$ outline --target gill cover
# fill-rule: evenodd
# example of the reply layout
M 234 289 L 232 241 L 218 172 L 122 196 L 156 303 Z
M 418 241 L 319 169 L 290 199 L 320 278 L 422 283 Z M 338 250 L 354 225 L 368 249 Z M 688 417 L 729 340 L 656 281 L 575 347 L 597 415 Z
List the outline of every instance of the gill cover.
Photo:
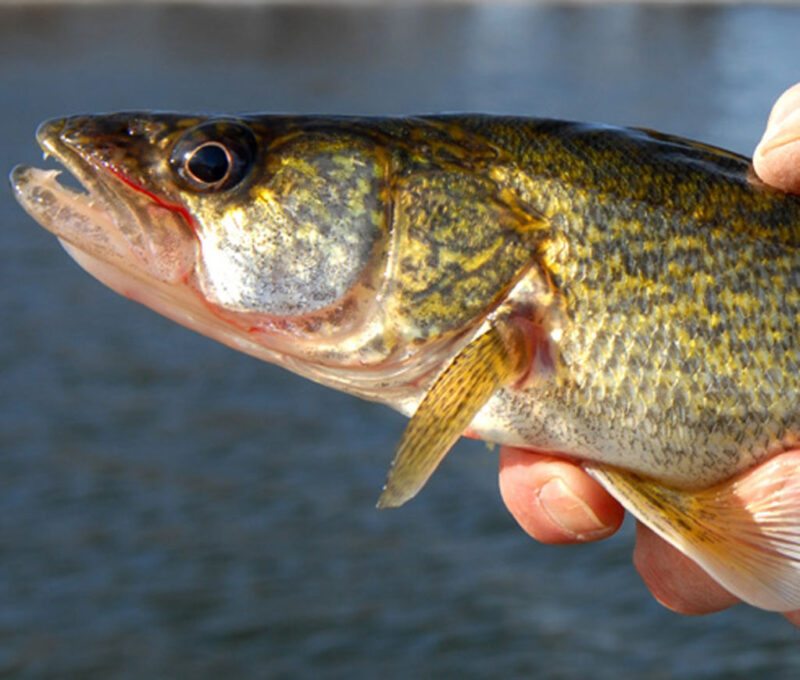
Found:
M 288 134 L 273 140 L 258 153 L 252 133 L 241 123 L 211 121 L 190 129 L 175 143 L 170 162 L 182 188 L 182 198 L 196 222 L 201 251 L 196 273 L 200 288 L 208 300 L 230 311 L 297 316 L 318 310 L 341 300 L 359 280 L 381 239 L 384 214 L 382 196 L 385 166 L 374 146 L 362 138 L 339 133 L 334 137 L 323 130 L 296 135 Z

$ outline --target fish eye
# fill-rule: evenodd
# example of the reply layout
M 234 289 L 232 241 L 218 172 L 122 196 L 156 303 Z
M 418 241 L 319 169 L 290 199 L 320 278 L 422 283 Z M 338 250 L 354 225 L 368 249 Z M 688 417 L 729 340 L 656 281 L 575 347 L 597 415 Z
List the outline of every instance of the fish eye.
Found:
M 207 192 L 223 191 L 235 187 L 247 176 L 253 165 L 256 154 L 256 142 L 253 133 L 246 127 L 238 123 L 229 121 L 212 121 L 188 130 L 175 144 L 170 159 L 170 164 L 173 170 L 187 187 L 196 191 Z

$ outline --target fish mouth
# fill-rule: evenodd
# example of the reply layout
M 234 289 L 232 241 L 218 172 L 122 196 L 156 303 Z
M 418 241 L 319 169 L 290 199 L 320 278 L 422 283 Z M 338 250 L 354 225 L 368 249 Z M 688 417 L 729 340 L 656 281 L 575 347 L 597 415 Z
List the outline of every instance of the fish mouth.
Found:
M 69 141 L 70 119 L 56 119 L 44 123 L 37 128 L 36 137 L 46 157 L 52 157 L 66 168 L 80 183 L 85 191 L 71 189 L 58 181 L 61 170 L 47 170 L 26 166 L 17 166 L 11 171 L 10 181 L 18 202 L 43 227 L 57 236 L 70 255 L 89 270 L 81 259 L 91 258 L 133 275 L 166 283 L 175 283 L 185 279 L 193 269 L 196 259 L 196 240 L 183 214 L 158 203 L 155 197 L 128 180 L 111 166 L 73 146 Z

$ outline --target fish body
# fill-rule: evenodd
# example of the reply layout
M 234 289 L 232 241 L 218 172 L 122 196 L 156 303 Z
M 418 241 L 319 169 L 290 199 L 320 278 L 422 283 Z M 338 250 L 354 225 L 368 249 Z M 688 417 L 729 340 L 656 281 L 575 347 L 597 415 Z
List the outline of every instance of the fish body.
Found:
M 90 193 L 73 192 L 59 185 L 53 172 L 18 166 L 11 174 L 17 197 L 32 216 L 58 236 L 78 263 L 113 289 L 224 343 L 335 388 L 391 406 L 411 417 L 379 505 L 400 505 L 417 492 L 461 433 L 576 458 L 637 516 L 693 558 L 730 590 L 759 607 L 787 610 L 800 607 L 800 511 L 791 506 L 793 487 L 759 490 L 756 506 L 743 501 L 737 474 L 800 443 L 800 339 L 800 200 L 762 185 L 743 156 L 651 131 L 552 120 L 468 115 L 374 118 L 254 115 L 230 117 L 127 113 L 76 117 L 44 123 L 38 133 L 40 145 L 76 175 Z

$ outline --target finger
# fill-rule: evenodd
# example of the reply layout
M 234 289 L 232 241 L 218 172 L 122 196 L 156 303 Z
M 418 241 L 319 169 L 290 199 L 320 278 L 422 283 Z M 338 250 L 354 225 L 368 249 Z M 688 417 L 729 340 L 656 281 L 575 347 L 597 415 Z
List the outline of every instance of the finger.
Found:
M 577 465 L 568 461 L 526 450 L 501 447 L 499 482 L 502 497 L 509 510 L 523 529 L 534 538 L 545 543 L 567 543 L 597 540 L 611 535 L 620 527 L 625 511 L 601 486 Z
M 710 577 L 702 568 L 676 548 L 666 542 L 641 523 L 637 523 L 637 538 L 634 553 L 634 563 L 641 577 L 657 601 L 669 609 L 682 614 L 696 615 L 711 613 L 725 609 L 739 602 L 738 598 L 731 594 Z
M 754 152 L 753 163 L 756 173 L 764 182 L 784 191 L 800 193 L 800 83 L 787 90 L 777 101 L 771 112 L 765 133 Z

